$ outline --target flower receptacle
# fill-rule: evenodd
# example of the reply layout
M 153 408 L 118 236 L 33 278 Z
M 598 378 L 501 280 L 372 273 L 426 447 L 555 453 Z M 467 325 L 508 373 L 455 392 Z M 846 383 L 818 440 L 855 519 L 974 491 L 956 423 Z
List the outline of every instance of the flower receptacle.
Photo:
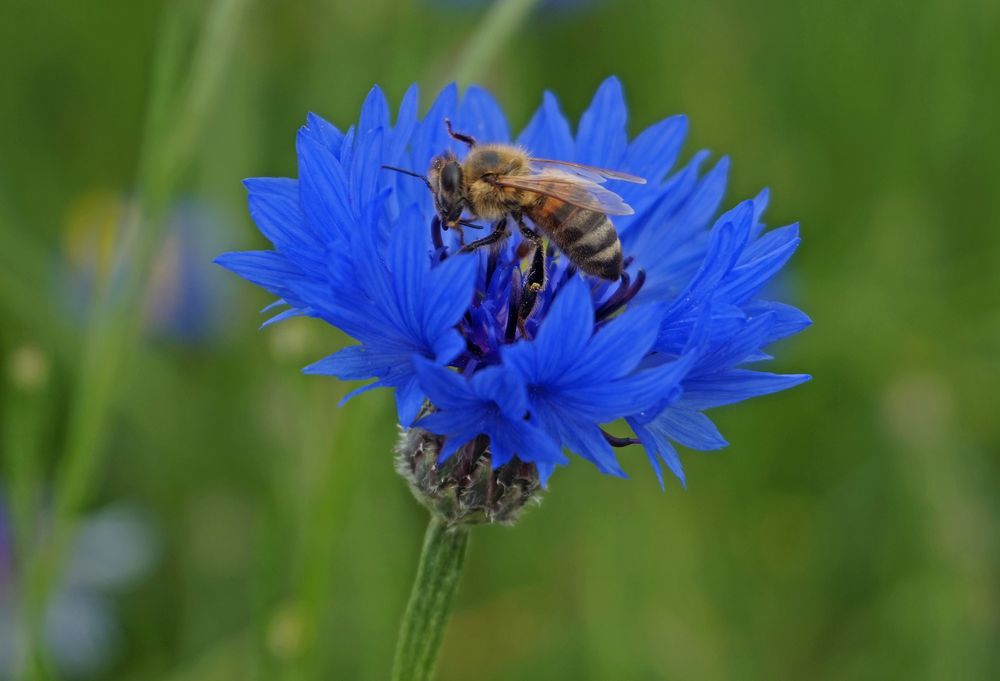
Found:
M 396 449 L 396 469 L 407 482 L 418 501 L 429 509 L 434 516 L 448 525 L 498 524 L 511 525 L 517 522 L 526 507 L 540 503 L 543 490 L 536 465 L 515 459 L 493 470 L 488 439 L 481 436 L 465 445 L 442 463 L 439 459 L 444 438 L 418 428 L 402 430 Z

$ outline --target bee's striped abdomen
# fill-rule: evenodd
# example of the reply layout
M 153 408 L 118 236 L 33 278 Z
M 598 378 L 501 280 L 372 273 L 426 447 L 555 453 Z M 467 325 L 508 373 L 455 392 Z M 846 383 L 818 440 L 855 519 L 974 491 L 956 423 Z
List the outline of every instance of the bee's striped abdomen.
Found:
M 560 249 L 581 270 L 589 274 L 613 281 L 620 278 L 623 267 L 622 248 L 617 234 L 607 215 L 572 205 L 557 199 L 546 197 L 529 215 L 535 223 L 545 231 Z

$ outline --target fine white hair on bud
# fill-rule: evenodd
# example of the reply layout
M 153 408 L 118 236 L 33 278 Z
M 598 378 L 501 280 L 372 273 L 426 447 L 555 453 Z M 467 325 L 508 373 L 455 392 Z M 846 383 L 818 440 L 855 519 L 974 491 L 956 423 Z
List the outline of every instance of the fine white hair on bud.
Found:
M 403 429 L 396 448 L 395 468 L 408 483 L 416 499 L 447 525 L 465 525 L 488 524 L 514 525 L 528 506 L 540 503 L 543 489 L 536 466 L 516 459 L 494 469 L 491 460 L 488 439 L 482 436 L 465 445 L 445 461 L 438 462 L 444 438 L 418 428 Z

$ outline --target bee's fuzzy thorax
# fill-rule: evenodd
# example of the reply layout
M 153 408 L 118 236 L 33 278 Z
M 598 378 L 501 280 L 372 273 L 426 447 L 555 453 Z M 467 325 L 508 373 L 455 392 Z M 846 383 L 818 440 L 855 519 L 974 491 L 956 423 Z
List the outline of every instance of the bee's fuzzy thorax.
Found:
M 484 176 L 517 175 L 525 175 L 530 173 L 530 160 L 526 150 L 516 146 L 503 144 L 481 144 L 471 150 L 463 163 L 463 172 L 466 184 L 466 197 L 471 211 L 477 216 L 486 220 L 498 220 L 520 205 L 524 193 L 515 189 L 498 187 L 483 179 Z
M 481 144 L 471 150 L 463 163 L 463 169 L 468 182 L 476 181 L 485 174 L 506 175 L 521 175 L 530 173 L 530 158 L 525 150 L 517 146 L 504 144 Z

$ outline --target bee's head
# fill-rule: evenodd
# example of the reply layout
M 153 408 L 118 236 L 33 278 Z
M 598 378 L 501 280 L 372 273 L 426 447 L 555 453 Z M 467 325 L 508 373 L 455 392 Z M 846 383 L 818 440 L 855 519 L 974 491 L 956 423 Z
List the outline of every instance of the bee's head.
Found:
M 462 215 L 466 203 L 464 187 L 464 182 L 462 166 L 456 157 L 450 151 L 434 158 L 428 173 L 428 177 L 434 196 L 436 210 L 445 228 L 452 228 L 456 226 Z

